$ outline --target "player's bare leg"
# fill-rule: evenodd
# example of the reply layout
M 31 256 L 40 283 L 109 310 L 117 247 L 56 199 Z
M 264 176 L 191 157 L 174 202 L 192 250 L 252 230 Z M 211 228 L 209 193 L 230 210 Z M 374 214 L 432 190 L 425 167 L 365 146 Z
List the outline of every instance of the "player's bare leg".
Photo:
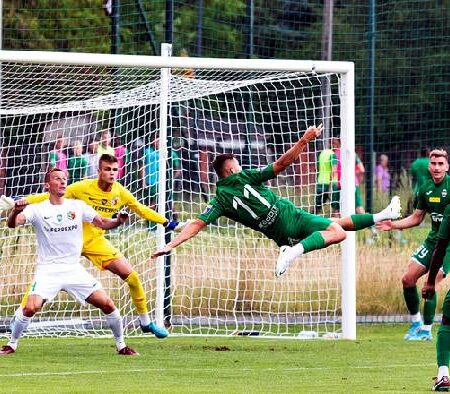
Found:
M 133 269 L 125 257 L 121 257 L 108 262 L 105 268 L 114 274 L 117 275 L 129 285 L 130 294 L 139 316 L 140 325 L 143 332 L 148 333 L 153 333 L 158 338 L 164 338 L 168 336 L 168 332 L 165 328 L 157 326 L 154 322 L 151 322 L 149 315 L 146 296 L 141 282 L 137 273 Z
M 116 347 L 119 355 L 138 355 L 138 353 L 126 345 L 124 340 L 122 319 L 120 313 L 110 298 L 105 292 L 104 290 L 95 290 L 85 301 L 102 310 L 105 315 L 108 325 L 112 332 L 116 342 Z

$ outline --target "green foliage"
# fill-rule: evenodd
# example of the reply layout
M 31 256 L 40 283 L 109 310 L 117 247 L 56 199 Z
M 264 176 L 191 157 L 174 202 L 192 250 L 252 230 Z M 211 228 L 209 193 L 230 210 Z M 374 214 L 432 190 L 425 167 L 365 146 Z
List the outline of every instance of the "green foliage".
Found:
M 395 167 L 407 167 L 421 145 L 448 145 L 448 136 L 450 105 L 449 95 L 450 87 L 450 60 L 448 42 L 450 35 L 450 1 L 383 0 L 376 2 L 375 136 L 375 151 L 407 153 L 394 159 Z M 75 51 L 108 53 L 111 49 L 111 18 L 105 14 L 100 2 L 67 0 L 16 1 L 4 0 L 3 48 L 10 49 Z M 321 55 L 324 4 L 317 0 L 254 0 L 253 57 L 268 58 L 319 59 Z M 357 144 L 366 143 L 369 24 L 369 2 L 360 0 L 335 1 L 333 24 L 333 60 L 353 60 L 356 64 L 356 114 Z M 248 55 L 247 41 L 250 30 L 245 0 L 203 0 L 201 51 L 203 57 L 244 57 Z M 158 54 L 160 44 L 165 38 L 165 0 L 121 0 L 120 5 L 120 39 L 119 52 L 126 54 L 154 54 L 149 34 L 153 36 Z M 199 0 L 176 0 L 174 4 L 174 55 L 185 48 L 192 57 L 198 54 Z M 143 6 L 146 22 L 138 12 L 138 2 Z M 428 130 L 434 130 L 433 137 L 423 135 Z

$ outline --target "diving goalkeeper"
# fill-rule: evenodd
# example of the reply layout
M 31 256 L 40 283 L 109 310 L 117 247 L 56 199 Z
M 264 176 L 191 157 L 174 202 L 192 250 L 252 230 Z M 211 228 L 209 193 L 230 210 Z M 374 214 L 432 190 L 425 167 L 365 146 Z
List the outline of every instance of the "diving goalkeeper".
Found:
M 224 216 L 262 233 L 274 241 L 281 247 L 275 270 L 276 277 L 282 275 L 296 258 L 308 252 L 341 242 L 346 238 L 345 230 L 356 231 L 370 226 L 379 221 L 400 217 L 400 199 L 395 195 L 387 208 L 376 214 L 357 214 L 333 220 L 309 213 L 297 207 L 290 201 L 274 194 L 264 183 L 269 180 L 274 178 L 294 162 L 309 143 L 321 134 L 322 125 L 309 127 L 299 141 L 286 152 L 275 162 L 260 170 L 242 170 L 238 161 L 232 154 L 224 154 L 217 156 L 213 163 L 214 168 L 219 179 L 216 185 L 216 196 L 212 199 L 204 212 L 186 226 L 183 231 L 164 247 L 153 254 L 152 258 L 167 254 L 175 247 L 195 236 L 209 224 L 217 220 L 220 216 Z
M 170 230 L 180 227 L 180 223 L 174 221 L 170 222 L 163 216 L 142 204 L 124 187 L 117 181 L 118 171 L 118 162 L 116 157 L 108 154 L 102 154 L 99 160 L 98 179 L 89 179 L 76 182 L 67 187 L 65 197 L 82 200 L 90 206 L 103 217 L 110 218 L 117 214 L 122 207 L 127 207 L 141 217 L 149 221 L 161 224 Z M 159 338 L 164 338 L 169 334 L 165 328 L 157 326 L 149 317 L 146 296 L 141 282 L 138 275 L 121 252 L 110 243 L 105 237 L 105 231 L 89 223 L 83 223 L 83 245 L 82 254 L 98 268 L 102 270 L 106 269 L 118 276 L 128 284 L 131 297 L 138 313 L 141 328 L 144 333 L 152 333 Z M 46 193 L 24 197 L 28 203 L 37 203 L 45 200 L 49 197 Z M 26 302 L 27 294 L 22 301 L 22 307 Z

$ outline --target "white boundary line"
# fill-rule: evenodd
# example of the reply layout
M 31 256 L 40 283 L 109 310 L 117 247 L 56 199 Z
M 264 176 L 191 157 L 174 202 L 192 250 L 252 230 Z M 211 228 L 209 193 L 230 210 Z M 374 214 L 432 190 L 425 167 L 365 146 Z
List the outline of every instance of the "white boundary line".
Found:
M 172 368 L 143 368 L 122 370 L 101 370 L 79 371 L 55 372 L 38 372 L 22 373 L 0 374 L 0 377 L 30 377 L 61 376 L 101 374 L 123 374 L 145 372 L 160 372 L 179 371 L 178 367 Z M 413 365 L 409 364 L 387 365 L 378 365 L 358 366 L 350 367 L 346 365 L 341 367 L 305 367 L 283 368 L 283 372 L 291 372 L 315 370 L 356 370 L 379 369 L 406 369 L 424 367 L 434 367 L 436 364 L 426 364 L 422 363 Z M 184 371 L 195 372 L 215 372 L 219 370 L 222 372 L 227 371 L 227 373 L 232 372 L 238 373 L 255 371 L 262 372 L 274 372 L 279 371 L 279 369 L 273 368 L 239 368 L 239 371 L 234 368 L 228 368 L 219 367 L 217 368 L 183 368 Z

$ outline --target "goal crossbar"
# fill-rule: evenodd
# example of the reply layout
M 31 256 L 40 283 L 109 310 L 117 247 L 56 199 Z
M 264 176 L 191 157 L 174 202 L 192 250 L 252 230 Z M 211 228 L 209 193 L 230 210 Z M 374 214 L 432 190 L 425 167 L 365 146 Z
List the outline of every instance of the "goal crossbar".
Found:
M 0 50 L 0 62 L 6 61 L 11 62 L 63 65 L 98 66 L 123 67 L 181 68 L 218 69 L 265 71 L 297 71 L 317 73 L 326 73 L 331 72 L 344 74 L 354 72 L 354 62 L 332 61 L 294 60 L 262 59 L 229 59 L 209 58 L 169 57 L 129 55 L 77 53 L 73 52 L 63 54 L 55 52 L 29 51 L 14 51 Z

